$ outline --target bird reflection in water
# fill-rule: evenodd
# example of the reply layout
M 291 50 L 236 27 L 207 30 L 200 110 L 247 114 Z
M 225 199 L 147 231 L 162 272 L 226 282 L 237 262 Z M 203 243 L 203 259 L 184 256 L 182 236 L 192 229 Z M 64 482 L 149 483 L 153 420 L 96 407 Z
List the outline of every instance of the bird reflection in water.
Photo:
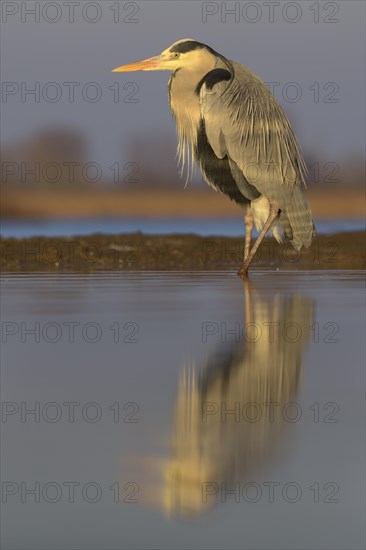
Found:
M 313 312 L 312 302 L 302 295 L 276 294 L 265 300 L 247 280 L 244 287 L 246 321 L 244 327 L 244 338 L 239 342 L 223 343 L 210 353 L 204 368 L 186 367 L 182 369 L 173 413 L 170 442 L 171 446 L 170 458 L 160 464 L 163 475 L 161 491 L 154 491 L 155 504 L 161 505 L 168 516 L 193 516 L 207 511 L 221 498 L 212 496 L 223 482 L 227 488 L 238 482 L 242 484 L 254 480 L 253 476 L 276 456 L 276 450 L 285 443 L 284 432 L 289 423 L 287 418 L 294 414 L 290 407 L 298 392 L 303 355 L 309 338 Z

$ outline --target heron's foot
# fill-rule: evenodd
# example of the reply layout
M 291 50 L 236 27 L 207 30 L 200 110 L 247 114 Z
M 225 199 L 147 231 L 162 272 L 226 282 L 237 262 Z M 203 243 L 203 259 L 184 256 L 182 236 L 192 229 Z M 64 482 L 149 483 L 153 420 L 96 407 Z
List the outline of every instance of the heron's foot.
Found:
M 248 268 L 249 266 L 244 263 L 242 267 L 238 272 L 237 274 L 244 280 L 248 280 L 249 276 L 248 275 Z

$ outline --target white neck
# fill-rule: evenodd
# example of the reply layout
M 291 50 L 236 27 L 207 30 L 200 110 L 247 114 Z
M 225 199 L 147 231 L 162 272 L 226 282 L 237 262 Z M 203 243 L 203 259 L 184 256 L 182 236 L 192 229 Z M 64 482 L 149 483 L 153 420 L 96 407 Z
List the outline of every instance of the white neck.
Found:
M 200 80 L 211 70 L 216 66 L 216 58 L 210 54 L 204 60 L 205 62 L 198 68 L 182 68 L 176 71 L 172 76 L 169 82 L 170 90 L 170 104 L 176 123 L 178 138 L 178 156 L 182 174 L 186 161 L 188 168 L 187 178 L 192 172 L 194 151 L 197 141 L 197 134 L 200 123 L 201 117 L 199 97 L 195 91 Z

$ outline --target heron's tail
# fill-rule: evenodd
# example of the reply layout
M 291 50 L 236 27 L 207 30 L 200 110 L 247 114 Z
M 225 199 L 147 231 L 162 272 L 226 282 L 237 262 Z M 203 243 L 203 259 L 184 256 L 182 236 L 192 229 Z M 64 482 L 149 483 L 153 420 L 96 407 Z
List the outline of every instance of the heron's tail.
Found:
M 310 209 L 300 187 L 298 185 L 294 185 L 293 191 L 286 202 L 286 207 L 281 210 L 280 219 L 281 228 L 296 250 L 300 250 L 302 246 L 309 247 L 316 232 Z

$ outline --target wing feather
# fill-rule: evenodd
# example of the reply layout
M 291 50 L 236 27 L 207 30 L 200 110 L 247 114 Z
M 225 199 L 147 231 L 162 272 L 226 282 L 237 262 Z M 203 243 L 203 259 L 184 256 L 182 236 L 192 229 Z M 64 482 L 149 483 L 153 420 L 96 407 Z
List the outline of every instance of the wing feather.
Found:
M 301 184 L 305 184 L 307 170 L 300 147 L 286 116 L 262 80 L 246 68 L 235 62 L 230 62 L 232 69 L 232 78 L 228 81 L 219 82 L 210 87 L 203 83 L 200 90 L 200 107 L 208 142 L 219 159 L 228 158 L 232 172 L 234 163 L 243 174 L 242 180 L 234 176 L 240 190 L 250 200 L 254 200 L 245 193 L 249 186 L 241 183 L 245 180 L 271 202 L 276 201 L 281 210 L 280 221 L 283 231 L 297 249 L 303 245 L 309 246 L 315 231 L 310 210 L 301 191 Z
M 233 77 L 230 81 L 219 82 L 210 89 L 203 83 L 200 92 L 201 115 L 204 121 L 208 140 L 216 155 L 222 159 L 226 154 L 238 165 L 246 179 L 257 188 L 260 193 L 273 200 L 279 199 L 276 189 L 280 183 L 292 187 L 305 182 L 306 166 L 298 143 L 286 116 L 265 85 L 256 75 L 238 63 L 232 62 Z

